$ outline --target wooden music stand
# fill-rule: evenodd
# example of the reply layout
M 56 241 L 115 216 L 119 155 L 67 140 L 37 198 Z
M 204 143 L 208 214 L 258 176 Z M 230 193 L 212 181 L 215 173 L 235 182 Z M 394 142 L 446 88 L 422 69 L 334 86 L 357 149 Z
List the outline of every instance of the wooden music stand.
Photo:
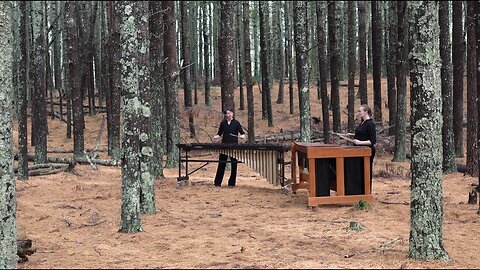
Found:
M 296 142 L 291 145 L 292 157 L 291 162 L 292 185 L 292 191 L 295 192 L 299 189 L 306 189 L 309 191 L 308 206 L 317 206 L 320 204 L 349 204 L 356 203 L 361 200 L 372 202 L 373 198 L 371 194 L 370 164 L 371 150 L 369 147 L 345 146 L 341 146 L 316 143 L 310 143 Z M 363 194 L 357 194 L 351 195 L 345 194 L 345 158 L 360 158 L 363 163 Z M 329 188 L 336 191 L 336 196 L 323 195 L 319 196 L 317 193 L 316 181 L 329 181 L 328 179 L 322 179 L 322 175 L 326 171 L 316 171 L 316 162 L 320 159 L 327 159 L 331 161 L 334 159 L 333 164 L 335 168 L 334 179 L 330 180 Z M 296 164 L 300 157 L 307 164 Z M 304 172 L 305 167 L 308 168 L 308 173 Z M 297 169 L 299 169 L 299 175 L 297 180 Z M 351 176 L 351 171 L 347 173 Z

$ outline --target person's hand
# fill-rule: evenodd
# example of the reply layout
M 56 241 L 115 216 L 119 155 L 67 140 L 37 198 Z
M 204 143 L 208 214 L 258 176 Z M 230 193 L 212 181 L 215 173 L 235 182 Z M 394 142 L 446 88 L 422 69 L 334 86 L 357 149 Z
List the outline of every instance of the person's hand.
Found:
M 245 142 L 246 141 L 246 137 L 245 134 L 241 134 L 239 137 L 239 138 L 241 142 Z
M 354 145 L 360 145 L 360 140 L 356 139 L 354 139 L 353 142 Z
M 221 137 L 219 135 L 215 135 L 213 138 L 214 142 L 218 143 L 220 141 Z

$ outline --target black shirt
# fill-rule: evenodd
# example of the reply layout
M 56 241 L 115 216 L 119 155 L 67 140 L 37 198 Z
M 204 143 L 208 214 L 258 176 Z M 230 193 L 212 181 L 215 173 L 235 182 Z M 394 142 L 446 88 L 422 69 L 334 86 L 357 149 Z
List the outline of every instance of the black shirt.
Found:
M 375 125 L 372 119 L 367 119 L 360 124 L 356 127 L 355 132 L 354 139 L 357 139 L 361 141 L 365 141 L 369 140 L 371 143 L 370 147 L 373 149 L 376 142 L 376 134 Z
M 227 144 L 232 143 L 238 143 L 238 137 L 237 137 L 240 132 L 243 136 L 244 132 L 240 123 L 240 122 L 233 118 L 229 125 L 227 120 L 225 118 L 220 124 L 219 129 L 217 133 L 217 135 L 222 136 L 223 134 L 222 142 Z M 236 136 L 229 135 L 232 134 Z

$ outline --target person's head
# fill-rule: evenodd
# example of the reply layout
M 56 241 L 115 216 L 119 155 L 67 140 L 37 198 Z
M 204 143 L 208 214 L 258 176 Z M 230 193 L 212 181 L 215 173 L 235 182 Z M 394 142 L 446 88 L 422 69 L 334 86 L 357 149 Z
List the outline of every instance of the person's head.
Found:
M 233 110 L 229 109 L 225 109 L 224 111 L 224 115 L 227 120 L 229 121 L 233 119 L 233 114 L 234 116 Z
M 372 114 L 371 108 L 367 105 L 365 104 L 361 104 L 357 112 L 357 117 L 363 120 L 366 120 L 370 118 Z

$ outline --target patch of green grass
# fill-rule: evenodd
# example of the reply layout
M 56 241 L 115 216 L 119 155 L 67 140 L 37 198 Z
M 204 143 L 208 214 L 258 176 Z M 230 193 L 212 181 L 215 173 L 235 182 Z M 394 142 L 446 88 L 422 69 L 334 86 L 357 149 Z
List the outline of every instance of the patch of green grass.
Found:
M 366 210 L 370 209 L 370 207 L 369 203 L 363 200 L 358 201 L 354 206 L 354 209 L 357 210 Z

